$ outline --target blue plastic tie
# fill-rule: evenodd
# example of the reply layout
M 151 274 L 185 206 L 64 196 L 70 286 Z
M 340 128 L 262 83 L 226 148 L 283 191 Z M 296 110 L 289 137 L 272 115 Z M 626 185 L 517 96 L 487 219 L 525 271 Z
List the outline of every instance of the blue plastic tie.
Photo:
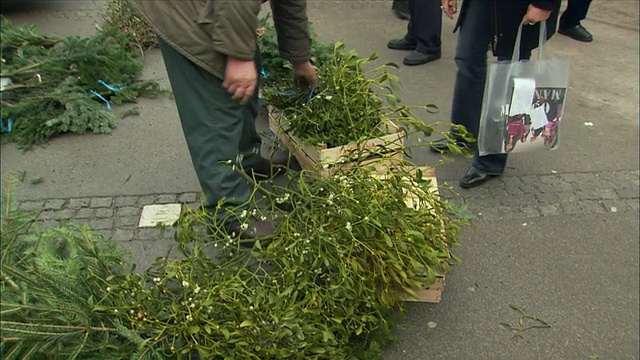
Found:
M 101 85 L 102 85 L 109 90 L 115 93 L 120 91 L 123 88 L 120 86 L 116 86 L 110 85 L 105 82 L 102 80 L 98 80 L 97 82 Z
M 96 96 L 97 97 L 106 103 L 107 110 L 110 111 L 111 111 L 111 107 L 110 102 L 96 91 L 94 90 L 90 90 L 89 93 Z
M 260 72 L 264 79 L 268 79 L 268 74 L 264 68 L 262 68 L 261 67 Z
M 0 129 L 1 131 L 9 133 L 12 132 L 13 126 L 13 119 L 9 118 L 8 121 L 6 128 L 4 125 L 4 122 L 1 118 L 0 121 Z
M 308 102 L 312 100 L 314 94 L 314 90 L 315 89 L 311 88 L 309 93 L 307 101 L 308 101 Z

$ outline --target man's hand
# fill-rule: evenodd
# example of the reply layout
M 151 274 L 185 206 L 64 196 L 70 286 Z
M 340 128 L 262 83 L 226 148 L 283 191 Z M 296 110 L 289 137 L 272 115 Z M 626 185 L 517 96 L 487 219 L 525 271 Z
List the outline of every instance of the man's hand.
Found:
M 453 17 L 457 12 L 457 0 L 441 0 L 441 4 L 442 4 L 441 8 L 444 14 L 448 16 L 451 20 Z
M 294 85 L 299 89 L 306 89 L 310 88 L 315 89 L 317 86 L 317 74 L 315 69 L 309 61 L 306 61 L 293 64 L 294 78 Z
M 546 10 L 538 8 L 530 4 L 528 8 L 527 12 L 523 18 L 522 23 L 526 25 L 534 25 L 534 24 L 548 19 L 552 11 L 550 10 Z
M 254 94 L 256 90 L 258 80 L 256 66 L 254 60 L 242 60 L 229 57 L 227 60 L 226 66 L 225 77 L 222 86 L 231 94 L 233 99 L 241 101 L 241 103 L 246 104 Z

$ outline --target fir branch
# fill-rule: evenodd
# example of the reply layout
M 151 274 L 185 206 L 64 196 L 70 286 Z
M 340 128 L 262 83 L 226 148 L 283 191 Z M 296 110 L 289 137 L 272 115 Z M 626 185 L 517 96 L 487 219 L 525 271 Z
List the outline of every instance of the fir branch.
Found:
M 4 331 L 6 326 L 10 327 L 12 326 L 28 328 L 39 328 L 51 330 L 62 330 L 69 331 L 69 334 L 74 333 L 89 331 L 103 332 L 115 333 L 119 333 L 119 329 L 104 326 L 96 327 L 87 327 L 64 325 L 55 325 L 41 324 L 25 323 L 8 321 L 0 320 L 0 324 Z M 17 329 L 16 327 L 11 329 Z M 55 335 L 57 333 L 51 333 Z
M 14 119 L 12 132 L 3 132 L 1 136 L 3 142 L 15 142 L 20 149 L 27 150 L 33 146 L 45 143 L 52 137 L 67 132 L 82 134 L 91 131 L 95 133 L 110 133 L 117 125 L 117 117 L 106 109 L 103 99 L 118 104 L 135 101 L 142 96 L 154 96 L 163 93 L 156 81 L 144 81 L 139 79 L 142 63 L 127 49 L 128 37 L 117 30 L 101 31 L 92 36 L 85 38 L 70 36 L 58 39 L 37 34 L 33 26 L 15 26 L 3 18 L 1 44 L 5 61 L 2 68 L 2 77 L 10 78 L 14 82 L 3 91 L 1 115 L 3 119 Z M 119 89 L 103 88 L 101 81 L 112 84 Z M 102 98 L 91 95 L 91 91 L 97 91 Z

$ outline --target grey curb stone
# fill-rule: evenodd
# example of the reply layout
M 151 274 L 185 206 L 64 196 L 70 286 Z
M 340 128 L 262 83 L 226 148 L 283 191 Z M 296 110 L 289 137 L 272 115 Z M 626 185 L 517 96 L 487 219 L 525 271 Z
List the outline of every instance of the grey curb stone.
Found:
M 98 208 L 111 207 L 113 202 L 113 198 L 111 197 L 102 197 L 98 198 L 92 198 L 90 202 L 90 207 L 93 208 Z
M 47 200 L 44 204 L 44 209 L 47 210 L 57 210 L 62 209 L 65 204 L 68 201 L 64 199 L 49 199 L 51 200 Z
M 112 219 L 92 219 L 94 220 L 89 220 L 88 225 L 97 230 L 103 230 L 112 229 L 114 224 L 114 220 Z
M 79 209 L 76 215 L 77 218 L 82 219 L 92 218 L 96 216 L 95 215 L 96 209 L 88 208 L 83 208 Z
M 41 228 L 46 229 L 57 227 L 60 225 L 60 222 L 55 220 L 45 220 L 43 221 L 39 221 L 38 224 Z
M 563 213 L 573 215 L 581 214 L 584 212 L 580 206 L 579 206 L 575 203 L 564 203 L 560 205 L 563 210 Z
M 100 218 L 109 218 L 113 217 L 114 211 L 114 209 L 112 208 L 99 208 L 95 210 L 95 217 Z
M 116 216 L 121 217 L 140 216 L 141 214 L 142 209 L 137 207 L 129 206 L 126 207 L 116 208 Z
M 627 205 L 624 201 L 620 200 L 605 200 L 602 202 L 603 208 L 604 208 L 606 212 L 622 212 L 627 210 Z
M 155 202 L 155 195 L 145 195 L 147 196 L 142 196 L 138 198 L 138 200 L 137 204 L 142 207 L 142 206 L 154 204 Z
M 81 208 L 88 207 L 90 203 L 91 198 L 71 198 L 73 199 L 69 199 L 69 200 L 66 207 L 70 209 L 77 209 Z
M 541 216 L 540 211 L 538 207 L 534 206 L 525 206 L 520 209 L 523 215 L 523 217 L 528 218 L 537 218 Z
M 196 202 L 197 194 L 195 193 L 183 193 L 178 196 L 177 201 L 179 203 L 189 203 Z
M 57 211 L 53 210 L 46 210 L 41 213 L 39 218 L 45 220 L 69 220 L 73 219 L 75 214 L 76 210 L 68 209 L 64 210 Z
M 139 218 L 135 216 L 129 216 L 125 217 L 116 217 L 115 220 L 115 227 L 118 228 L 133 228 L 138 226 L 139 222 Z
M 43 209 L 45 201 L 44 200 L 41 200 L 37 201 L 25 201 L 19 204 L 18 207 L 19 210 L 28 211 L 38 211 Z
M 538 207 L 538 209 L 540 212 L 542 216 L 553 216 L 557 215 L 561 213 L 560 205 L 558 204 L 546 204 Z
M 111 239 L 115 241 L 121 242 L 132 241 L 134 238 L 134 230 L 128 229 L 116 229 L 113 234 Z
M 171 238 L 173 237 L 173 230 L 170 228 L 162 229 L 155 227 L 151 228 L 140 228 L 138 231 L 137 238 L 140 240 L 157 240 Z
M 560 200 L 559 199 L 557 195 L 553 193 L 540 193 L 535 195 L 539 203 L 556 203 Z
M 460 189 L 457 178 L 451 181 L 439 180 L 439 184 L 453 184 L 451 191 L 443 187 L 440 193 L 441 198 L 457 203 L 461 201 L 467 204 L 470 213 L 475 214 L 477 219 L 491 220 L 516 219 L 531 219 L 539 217 L 573 214 L 596 214 L 633 211 L 637 212 L 640 206 L 638 171 L 608 171 L 600 174 L 591 172 L 512 176 L 501 176 L 481 187 L 470 189 Z M 199 191 L 174 194 L 149 194 L 137 196 L 104 196 L 85 198 L 27 200 L 17 203 L 17 209 L 25 211 L 41 211 L 38 224 L 45 227 L 59 226 L 60 221 L 69 220 L 73 223 L 86 224 L 116 241 L 141 241 L 148 243 L 159 241 L 173 241 L 174 228 L 168 227 L 163 231 L 158 228 L 139 228 L 138 226 L 143 206 L 152 204 L 179 203 L 194 210 L 200 208 L 202 195 Z
M 600 200 L 585 200 L 587 201 L 583 201 L 578 204 L 585 212 L 592 213 L 606 213 L 607 211 L 606 209 Z
M 162 204 L 175 203 L 176 201 L 177 196 L 172 194 L 165 194 L 163 195 L 159 195 L 156 197 L 155 204 Z
M 622 201 L 627 205 L 630 210 L 635 211 L 637 212 L 640 208 L 640 199 L 628 199 Z
M 640 193 L 640 189 L 637 187 L 623 187 L 625 188 L 621 188 L 617 189 L 617 194 L 622 198 L 627 198 L 634 199 L 632 198 L 638 199 L 640 196 L 639 191 Z
M 123 196 L 119 197 L 116 197 L 114 203 L 114 207 L 132 206 L 136 205 L 137 201 L 138 201 L 138 197 L 134 196 Z

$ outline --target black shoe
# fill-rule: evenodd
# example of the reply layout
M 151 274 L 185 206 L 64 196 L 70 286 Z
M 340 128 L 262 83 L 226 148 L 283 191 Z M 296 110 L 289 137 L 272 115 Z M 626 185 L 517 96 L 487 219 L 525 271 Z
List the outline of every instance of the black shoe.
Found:
M 288 152 L 286 153 L 275 153 L 271 160 L 261 157 L 257 164 L 247 167 L 246 172 L 250 175 L 254 175 L 264 177 L 270 177 L 278 175 L 286 172 L 290 157 Z
M 232 226 L 227 231 L 232 238 L 238 238 L 241 240 L 241 245 L 247 247 L 253 247 L 256 240 L 262 240 L 271 237 L 275 232 L 275 227 L 273 223 L 265 221 L 258 220 L 251 223 Z M 242 241 L 243 240 L 250 240 L 248 241 Z
M 415 51 L 408 55 L 404 58 L 403 63 L 408 66 L 412 66 L 425 64 L 439 59 L 442 57 L 440 52 L 429 54 L 424 53 L 417 51 Z
M 437 140 L 436 140 L 430 143 L 429 144 L 430 149 L 432 152 L 439 153 L 449 152 L 450 150 L 447 144 L 451 143 L 448 139 L 444 138 L 441 139 Z M 466 142 L 461 141 L 457 141 L 457 145 L 462 148 L 473 148 L 473 145 Z
M 417 44 L 416 43 L 412 43 L 403 38 L 399 39 L 394 39 L 389 41 L 387 45 L 388 49 L 399 50 L 415 50 L 417 46 Z
M 465 188 L 472 188 L 483 184 L 489 180 L 496 175 L 491 175 L 478 170 L 472 166 L 467 171 L 460 181 L 460 187 Z
M 558 33 L 564 35 L 568 36 L 575 40 L 585 42 L 593 42 L 593 35 L 580 24 L 574 27 L 565 29 L 561 28 L 558 29 Z
M 392 6 L 392 10 L 397 17 L 402 20 L 409 20 L 410 18 L 409 10 L 408 8 L 408 4 L 406 0 L 394 0 Z

